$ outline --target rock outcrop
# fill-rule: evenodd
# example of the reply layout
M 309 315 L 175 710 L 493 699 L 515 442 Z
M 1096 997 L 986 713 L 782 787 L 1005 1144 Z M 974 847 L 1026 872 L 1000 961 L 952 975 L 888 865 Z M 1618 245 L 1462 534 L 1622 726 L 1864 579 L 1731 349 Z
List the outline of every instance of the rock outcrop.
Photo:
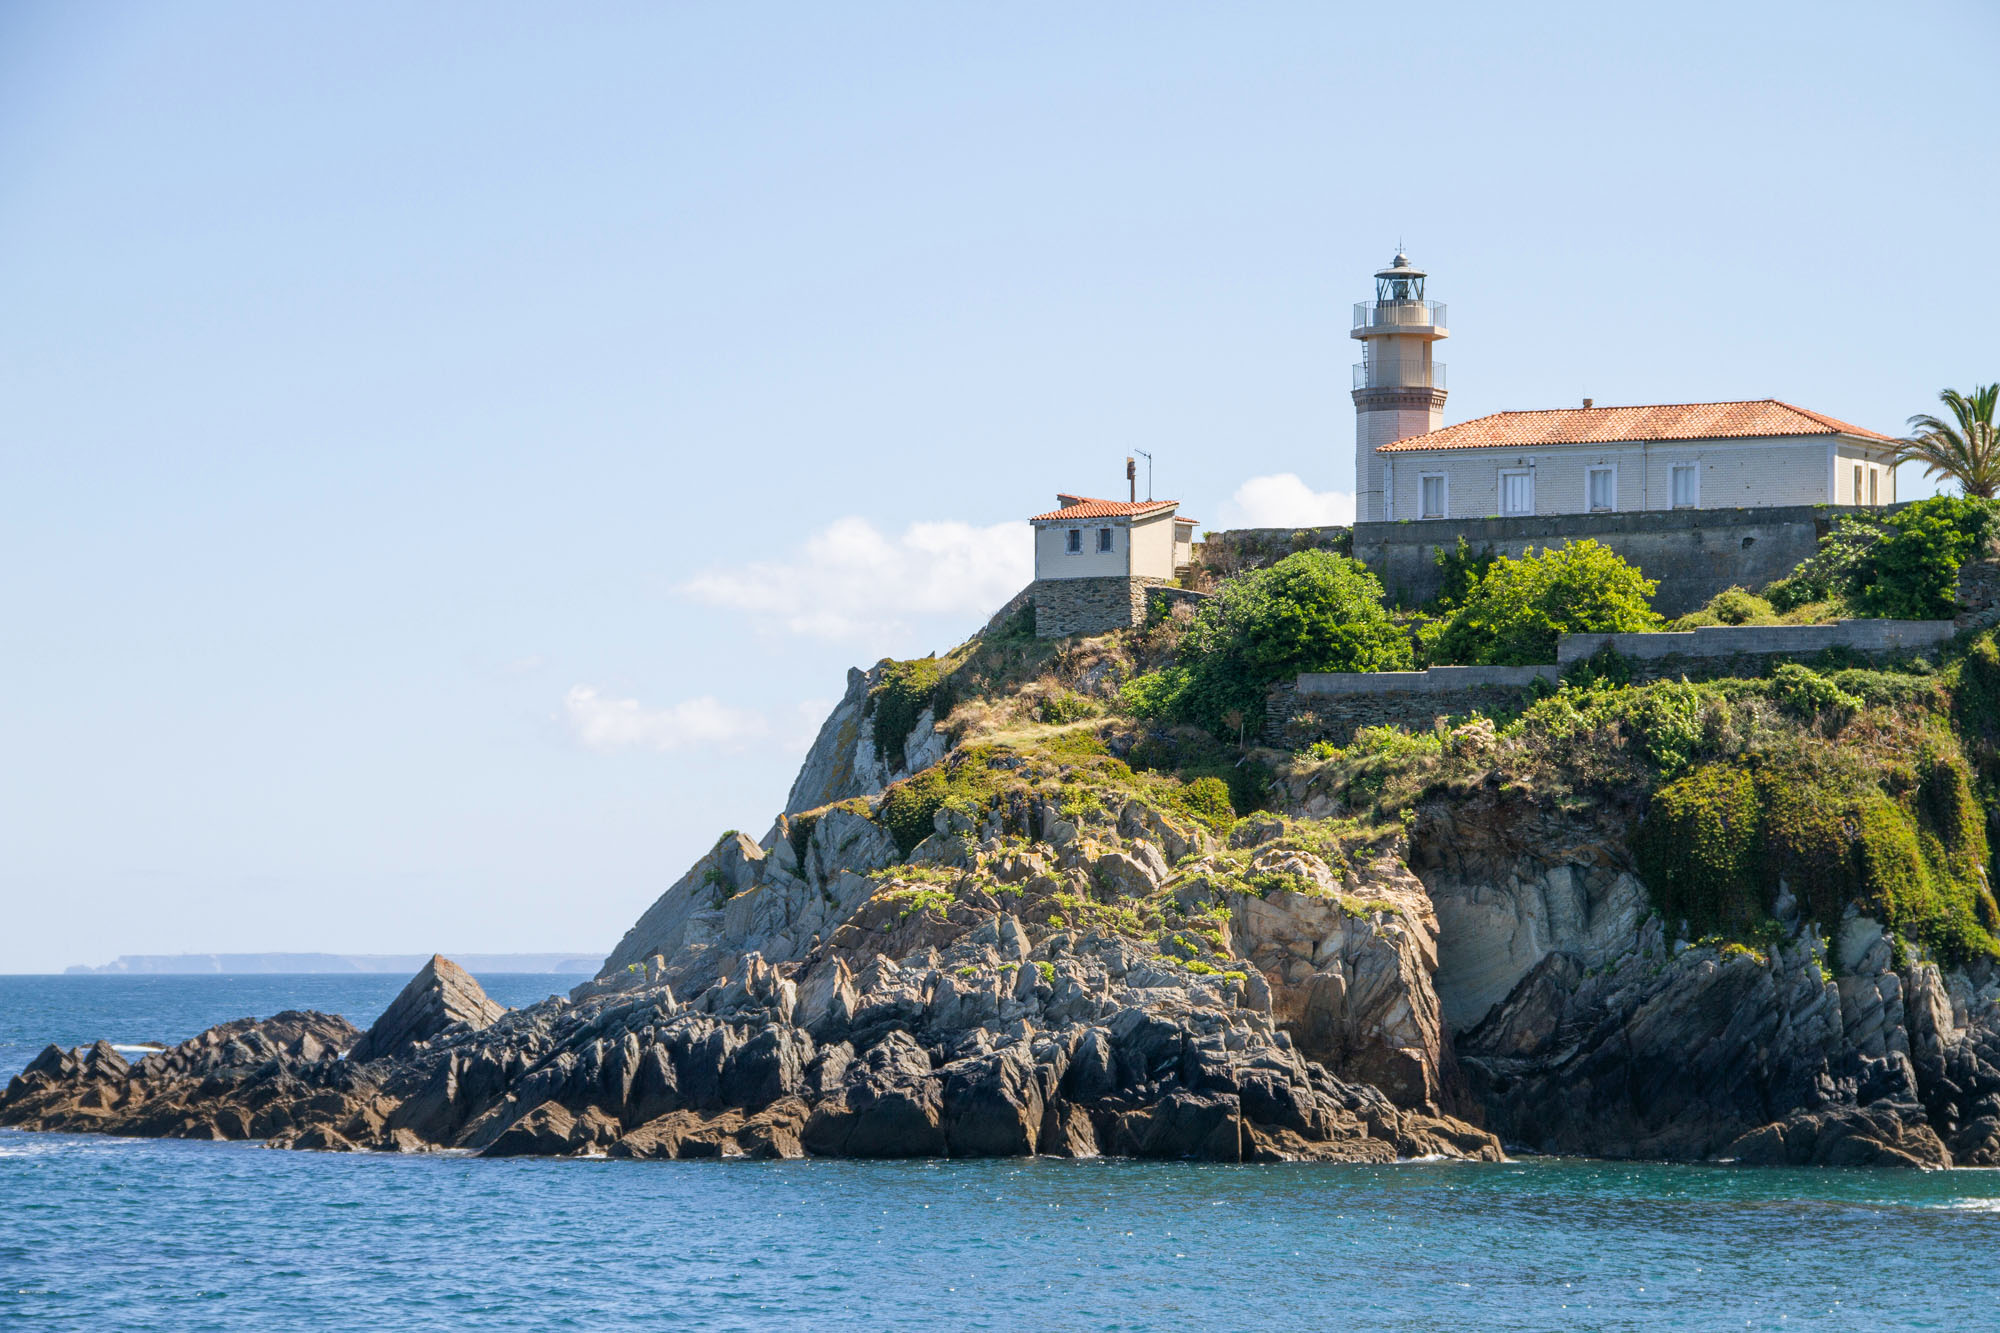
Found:
M 1114 640 L 1069 648 L 1022 636 L 951 661 L 990 692 L 969 709 L 984 737 L 948 749 L 946 666 L 892 680 L 899 753 L 877 754 L 869 699 L 890 668 L 855 673 L 767 835 L 726 834 L 639 916 L 596 976 L 564 997 L 502 1013 L 459 968 L 435 957 L 364 1036 L 340 1018 L 302 1012 L 236 1022 L 130 1065 L 110 1046 L 44 1051 L 0 1097 L 0 1125 L 265 1141 L 276 1147 L 666 1158 L 1106 1155 L 1234 1161 L 1500 1158 L 1503 1145 L 1566 1154 L 1778 1164 L 2000 1165 L 2000 970 L 1990 963 L 1943 969 L 1854 906 L 1828 940 L 1783 887 L 1751 943 L 1696 939 L 1655 912 L 1630 847 L 1646 790 L 1613 781 L 1552 797 L 1502 772 L 1499 733 L 1480 721 L 1403 750 L 1458 760 L 1405 785 L 1387 812 L 1372 796 L 1391 775 L 1339 757 L 1321 765 L 1250 753 L 1202 786 L 1144 768 L 1182 741 L 1101 715 L 1132 660 Z M 1250 793 L 1272 808 L 1232 821 L 1228 792 L 1253 756 L 1278 778 Z M 1021 685 L 1028 668 L 1069 674 Z
M 357 1064 L 402 1053 L 418 1042 L 426 1042 L 459 1025 L 472 1032 L 485 1028 L 506 1011 L 490 999 L 472 976 L 440 955 L 433 955 L 351 1050 L 348 1057 Z

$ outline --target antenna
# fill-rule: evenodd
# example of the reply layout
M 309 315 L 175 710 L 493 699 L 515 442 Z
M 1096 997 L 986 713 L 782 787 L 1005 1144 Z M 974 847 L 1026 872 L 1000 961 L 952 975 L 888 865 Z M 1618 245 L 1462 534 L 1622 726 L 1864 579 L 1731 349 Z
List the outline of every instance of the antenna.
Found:
M 1152 501 L 1152 470 L 1153 458 L 1150 453 L 1135 448 L 1133 452 L 1147 461 L 1148 501 Z M 1132 479 L 1136 490 L 1136 480 L 1133 475 L 1132 461 L 1128 458 L 1128 479 Z

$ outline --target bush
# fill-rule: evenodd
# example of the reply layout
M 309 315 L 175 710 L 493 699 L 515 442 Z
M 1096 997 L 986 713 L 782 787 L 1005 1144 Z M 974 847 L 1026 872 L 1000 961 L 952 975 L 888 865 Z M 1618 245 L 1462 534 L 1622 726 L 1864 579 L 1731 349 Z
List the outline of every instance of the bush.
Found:
M 1703 701 L 1699 690 L 1684 679 L 1679 682 L 1659 682 L 1639 693 L 1628 715 L 1644 754 L 1663 774 L 1672 775 L 1684 769 L 1694 761 L 1701 747 L 1704 734 Z
M 1600 687 L 1620 688 L 1630 684 L 1634 674 L 1632 662 L 1607 643 L 1587 658 L 1573 664 L 1563 675 L 1564 682 L 1576 689 L 1582 690 Z
M 1790 576 L 1767 587 L 1764 595 L 1782 613 L 1813 602 L 1846 597 L 1853 588 L 1855 576 L 1869 550 L 1887 529 L 1882 519 L 1874 514 L 1844 515 L 1835 520 L 1828 534 L 1821 538 L 1813 554 L 1799 564 Z
M 1434 548 L 1433 560 L 1439 571 L 1439 590 L 1427 608 L 1436 613 L 1446 613 L 1461 606 L 1497 558 L 1490 545 L 1475 553 L 1465 538 L 1460 535 L 1454 549 Z
M 1787 577 L 1767 587 L 1765 595 L 1779 613 L 1828 599 L 1849 602 L 1860 615 L 1892 618 L 1947 618 L 1955 612 L 1955 583 L 1960 564 L 1993 531 L 1997 506 L 1992 501 L 1940 496 L 1914 503 L 1885 518 L 1874 515 L 1842 515 L 1814 552 Z
M 1648 602 L 1657 585 L 1608 548 L 1589 538 L 1518 559 L 1497 558 L 1450 618 L 1435 647 L 1436 659 L 1450 663 L 1517 665 L 1553 662 L 1560 633 L 1637 631 L 1655 629 L 1662 623 Z
M 1124 702 L 1139 716 L 1193 721 L 1219 733 L 1236 733 L 1261 714 L 1267 685 L 1302 672 L 1407 669 L 1412 661 L 1408 640 L 1384 607 L 1381 584 L 1359 561 L 1314 549 L 1289 556 L 1272 566 L 1231 579 L 1200 609 L 1180 643 L 1180 667 L 1135 678 L 1123 691 Z
M 1095 701 L 1069 690 L 1056 690 L 1042 697 L 1038 709 L 1040 720 L 1045 723 L 1058 725 L 1071 723 L 1096 715 L 1099 710 Z
M 918 844 L 933 832 L 936 813 L 948 803 L 962 804 L 969 810 L 983 808 L 993 795 L 993 778 L 984 753 L 972 749 L 947 765 L 934 766 L 888 788 L 875 818 L 892 836 L 902 857 L 907 857 Z
M 1213 776 L 1201 776 L 1187 782 L 1180 791 L 1177 805 L 1184 812 L 1219 832 L 1227 828 L 1237 817 L 1228 785 L 1220 778 Z
M 1733 586 L 1711 597 L 1706 608 L 1721 625 L 1737 625 L 1767 623 L 1775 618 L 1775 612 L 1771 602 L 1756 596 L 1739 586 Z
M 1956 614 L 1956 584 L 1959 567 L 1984 535 L 1992 518 L 1992 505 L 1983 501 L 1941 496 L 1911 504 L 1887 519 L 1887 531 L 1869 548 L 1854 574 L 1857 607 L 1867 616 L 1906 619 L 1945 619 Z
M 1835 683 L 1806 666 L 1796 663 L 1783 663 L 1772 673 L 1773 695 L 1782 708 L 1793 715 L 1809 719 L 1825 713 L 1844 717 L 1861 707 L 1861 700 L 1843 690 Z
M 874 736 L 877 752 L 890 758 L 894 767 L 901 767 L 903 745 L 923 711 L 934 704 L 942 676 L 941 665 L 934 657 L 909 661 L 888 661 L 884 663 L 882 678 L 870 692 L 867 710 L 874 720 Z

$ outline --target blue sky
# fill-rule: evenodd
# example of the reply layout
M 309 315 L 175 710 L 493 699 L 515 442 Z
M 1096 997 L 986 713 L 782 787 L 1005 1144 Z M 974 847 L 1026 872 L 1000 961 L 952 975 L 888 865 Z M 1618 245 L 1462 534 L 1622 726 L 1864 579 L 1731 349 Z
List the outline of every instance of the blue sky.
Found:
M 500 5 L 13 4 L 0 9 L 0 716 L 0 970 L 45 970 L 133 951 L 603 949 L 725 827 L 763 832 L 847 667 L 950 646 L 1027 577 L 1026 517 L 1062 489 L 1115 494 L 1128 450 L 1154 452 L 1157 491 L 1210 523 L 1337 514 L 1352 483 L 1349 311 L 1400 237 L 1451 308 L 1449 421 L 1507 408 L 1775 396 L 1887 431 L 1951 386 L 2000 377 L 1998 11 L 1989 5 L 780 5 Z

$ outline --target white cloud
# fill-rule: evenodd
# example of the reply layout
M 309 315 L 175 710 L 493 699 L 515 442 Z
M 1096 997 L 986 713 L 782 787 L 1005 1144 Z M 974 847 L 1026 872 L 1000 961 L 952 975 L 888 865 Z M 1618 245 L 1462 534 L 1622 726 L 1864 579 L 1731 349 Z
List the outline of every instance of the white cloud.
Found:
M 960 522 L 914 522 L 898 536 L 888 536 L 863 518 L 841 518 L 813 535 L 791 557 L 708 570 L 679 585 L 682 593 L 700 602 L 748 613 L 764 628 L 829 639 L 878 635 L 922 617 L 982 615 L 994 610 L 1033 578 L 1032 528 L 1018 521 L 979 528 Z
M 1222 507 L 1223 521 L 1213 527 L 1309 527 L 1351 524 L 1355 517 L 1355 499 L 1353 493 L 1340 491 L 1314 492 L 1297 474 L 1283 473 L 1251 478 L 1243 483 Z
M 666 707 L 647 707 L 635 700 L 604 697 L 593 687 L 578 685 L 570 689 L 564 699 L 564 716 L 574 736 L 584 747 L 604 753 L 633 748 L 666 751 L 692 746 L 731 746 L 764 736 L 770 728 L 762 715 L 730 707 L 707 695 Z

